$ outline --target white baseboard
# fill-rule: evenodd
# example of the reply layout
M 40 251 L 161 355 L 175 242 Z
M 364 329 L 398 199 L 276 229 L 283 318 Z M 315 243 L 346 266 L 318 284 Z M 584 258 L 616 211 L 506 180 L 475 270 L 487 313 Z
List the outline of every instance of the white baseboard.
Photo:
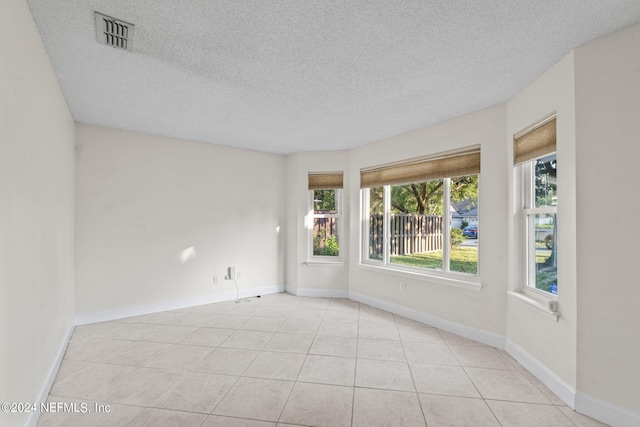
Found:
M 294 287 L 290 285 L 285 285 L 285 292 L 289 294 L 294 296 L 298 296 L 297 291 L 297 287 Z
M 71 325 L 67 330 L 56 355 L 36 398 L 33 402 L 40 403 L 46 402 L 50 391 L 52 387 L 62 362 L 69 342 L 74 330 L 74 325 Z M 40 411 L 31 411 L 27 420 L 25 426 L 30 427 L 36 427 L 40 415 Z
M 84 313 L 76 315 L 73 323 L 78 326 L 83 325 L 154 313 L 220 302 L 236 300 L 236 292 L 228 292 L 226 293 L 200 296 L 168 301 L 125 307 L 121 308 L 90 313 Z M 273 286 L 240 290 L 239 297 L 244 298 L 283 292 L 285 289 L 284 285 L 275 285 Z
M 431 326 L 504 350 L 520 363 L 539 380 L 571 408 L 578 412 L 615 427 L 633 427 L 640 426 L 640 414 L 631 410 L 580 392 L 576 393 L 575 389 L 525 350 L 501 336 L 434 316 L 400 305 L 361 294 L 350 292 L 348 298 Z
M 532 374 L 565 403 L 571 408 L 575 408 L 576 393 L 575 389 L 550 370 L 536 358 L 519 346 L 507 340 L 506 345 L 506 352 L 510 355 Z
M 349 292 L 346 290 L 317 289 L 313 288 L 291 288 L 287 287 L 286 291 L 294 295 L 302 297 L 310 297 L 333 298 L 349 298 Z
M 631 410 L 580 392 L 577 392 L 575 399 L 575 410 L 578 412 L 615 427 L 635 427 L 640 426 L 640 413 Z
M 248 298 L 260 295 L 266 295 L 285 292 L 285 285 L 275 285 L 273 286 L 264 287 L 258 288 L 250 289 L 246 291 L 240 291 L 240 297 Z M 234 295 L 232 299 L 235 299 L 235 295 Z
M 352 292 L 349 292 L 349 298 L 356 301 L 417 321 L 472 340 L 501 349 L 505 348 L 506 339 L 499 335 L 486 331 L 481 330 L 444 319 L 416 310 L 400 305 L 372 297 Z

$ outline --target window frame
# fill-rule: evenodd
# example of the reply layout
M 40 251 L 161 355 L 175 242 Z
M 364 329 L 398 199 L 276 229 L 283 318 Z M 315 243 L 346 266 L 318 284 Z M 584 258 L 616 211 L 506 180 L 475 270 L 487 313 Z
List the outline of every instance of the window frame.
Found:
M 451 179 L 456 177 L 438 178 L 443 180 L 443 219 L 443 231 L 442 270 L 410 266 L 395 263 L 391 263 L 390 233 L 391 209 L 391 187 L 403 184 L 389 184 L 381 186 L 364 188 L 361 189 L 361 249 L 360 260 L 362 265 L 382 268 L 393 271 L 410 273 L 426 277 L 436 277 L 465 282 L 479 283 L 481 275 L 480 266 L 480 244 L 478 240 L 478 253 L 476 273 L 472 274 L 454 271 L 450 271 L 450 259 L 451 219 Z M 383 256 L 381 261 L 369 257 L 370 247 L 370 189 L 383 187 Z M 467 175 L 477 175 L 478 179 L 478 227 L 480 223 L 480 172 Z M 419 181 L 415 183 L 427 182 L 432 180 Z
M 321 189 L 312 189 L 308 190 L 308 212 L 309 222 L 307 227 L 308 231 L 308 247 L 307 262 L 312 263 L 343 263 L 343 251 L 342 247 L 343 225 L 342 213 L 343 209 L 343 188 L 326 188 L 325 190 L 330 190 L 334 191 L 335 203 L 335 214 L 316 214 L 314 204 L 314 192 Z M 314 255 L 314 231 L 316 218 L 335 218 L 336 222 L 336 233 L 338 237 L 338 256 L 320 255 Z
M 536 288 L 536 240 L 535 215 L 540 214 L 550 214 L 555 215 L 556 231 L 557 229 L 557 204 L 553 206 L 535 207 L 535 163 L 540 159 L 551 155 L 555 155 L 557 161 L 557 151 L 552 151 L 518 165 L 522 181 L 520 201 L 521 219 L 521 240 L 524 250 L 523 270 L 522 275 L 523 279 L 521 287 L 522 292 L 531 297 L 538 299 L 541 297 L 546 300 L 557 300 L 558 295 Z M 557 245 L 557 230 L 556 232 L 556 243 Z

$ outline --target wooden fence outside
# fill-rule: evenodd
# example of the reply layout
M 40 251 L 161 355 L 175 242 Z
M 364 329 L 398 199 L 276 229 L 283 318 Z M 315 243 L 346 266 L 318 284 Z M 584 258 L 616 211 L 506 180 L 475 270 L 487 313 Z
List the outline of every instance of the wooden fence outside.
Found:
M 407 255 L 443 250 L 443 220 L 441 216 L 412 214 L 390 214 L 390 255 Z M 370 225 L 369 242 L 370 258 L 377 259 L 382 259 L 383 249 L 383 213 L 377 213 L 370 216 Z M 314 218 L 314 236 L 322 236 L 317 243 L 320 248 L 324 248 L 324 241 L 337 233 L 336 218 Z
M 314 229 L 313 233 L 314 237 L 314 247 L 316 244 L 315 239 L 319 236 L 317 244 L 318 248 L 324 248 L 325 239 L 326 240 L 330 239 L 332 236 L 337 235 L 337 222 L 336 218 L 332 217 L 326 218 L 314 218 Z
M 443 250 L 443 220 L 441 216 L 412 214 L 390 214 L 390 255 L 408 255 Z M 383 252 L 383 213 L 370 215 L 370 231 L 369 236 L 370 258 L 381 259 Z

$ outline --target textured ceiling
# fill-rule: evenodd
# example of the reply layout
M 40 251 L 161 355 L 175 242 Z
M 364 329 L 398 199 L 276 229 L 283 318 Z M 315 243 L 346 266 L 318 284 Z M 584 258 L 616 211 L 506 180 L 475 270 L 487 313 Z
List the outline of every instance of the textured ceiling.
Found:
M 81 122 L 274 153 L 348 149 L 506 101 L 576 46 L 640 21 L 640 0 L 277 0 L 27 0 L 75 120 Z M 125 52 L 96 43 L 94 10 L 136 25 L 132 52 Z

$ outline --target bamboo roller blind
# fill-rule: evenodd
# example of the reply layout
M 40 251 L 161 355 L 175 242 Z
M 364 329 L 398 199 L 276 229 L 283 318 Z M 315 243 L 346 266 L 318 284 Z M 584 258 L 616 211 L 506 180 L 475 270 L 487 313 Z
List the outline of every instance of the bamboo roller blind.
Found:
M 462 151 L 433 157 L 417 159 L 400 163 L 365 169 L 361 169 L 361 188 L 379 187 L 384 185 L 401 184 L 424 181 L 434 179 L 462 176 L 480 173 L 480 147 L 475 147 Z
M 308 173 L 308 189 L 311 190 L 336 189 L 343 189 L 343 172 L 326 172 L 324 173 Z
M 554 116 L 543 121 L 535 126 L 531 129 L 519 135 L 514 136 L 514 164 L 517 165 L 554 152 L 556 151 L 556 117 Z

